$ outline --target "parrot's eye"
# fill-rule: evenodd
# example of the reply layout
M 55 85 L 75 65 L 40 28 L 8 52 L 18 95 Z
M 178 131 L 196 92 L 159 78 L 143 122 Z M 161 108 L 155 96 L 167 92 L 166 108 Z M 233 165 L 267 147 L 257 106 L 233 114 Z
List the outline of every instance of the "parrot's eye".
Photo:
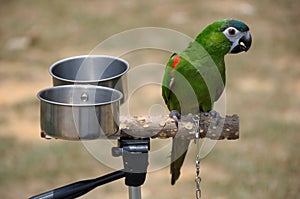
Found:
M 229 27 L 222 32 L 227 38 L 228 39 L 233 43 L 239 40 L 242 35 L 243 37 L 243 33 L 242 33 L 237 29 L 234 27 Z
M 235 36 L 236 30 L 233 28 L 229 28 L 228 31 L 229 35 L 233 36 L 234 34 Z

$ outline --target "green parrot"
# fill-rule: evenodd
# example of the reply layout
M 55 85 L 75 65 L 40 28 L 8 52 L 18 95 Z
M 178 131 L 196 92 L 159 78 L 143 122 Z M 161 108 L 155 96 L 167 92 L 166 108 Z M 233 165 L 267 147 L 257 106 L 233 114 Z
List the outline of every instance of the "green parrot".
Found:
M 170 117 L 175 119 L 177 127 L 180 115 L 189 113 L 196 114 L 203 112 L 212 113 L 213 105 L 220 97 L 224 89 L 226 80 L 226 76 L 224 56 L 229 53 L 234 54 L 249 50 L 252 42 L 252 38 L 247 25 L 239 20 L 229 19 L 224 19 L 213 23 L 209 25 L 196 37 L 194 41 L 189 44 L 188 47 L 181 52 L 172 54 L 166 66 L 162 84 L 162 95 L 166 105 L 170 111 Z M 180 175 L 180 169 L 183 163 L 190 141 L 179 136 L 175 136 L 172 141 L 171 166 L 170 165 L 171 179 L 171 183 L 173 186 Z

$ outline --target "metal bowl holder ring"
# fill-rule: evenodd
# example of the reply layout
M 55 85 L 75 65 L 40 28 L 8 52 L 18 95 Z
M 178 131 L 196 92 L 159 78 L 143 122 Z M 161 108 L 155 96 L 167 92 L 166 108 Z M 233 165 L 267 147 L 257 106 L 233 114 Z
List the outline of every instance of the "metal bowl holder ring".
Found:
M 40 115 L 41 135 L 45 138 L 53 138 L 69 140 L 115 139 L 114 134 L 119 131 L 119 105 L 127 99 L 127 78 L 126 74 L 129 69 L 129 65 L 125 60 L 115 57 L 103 55 L 83 55 L 64 59 L 55 63 L 50 67 L 49 71 L 53 79 L 53 83 L 54 87 L 43 90 L 38 93 L 38 97 L 40 100 Z M 150 139 L 129 139 L 120 137 L 118 140 L 118 146 L 112 148 L 112 155 L 115 157 L 122 156 L 123 159 L 124 169 L 93 179 L 76 182 L 41 194 L 31 197 L 32 199 L 69 198 L 73 198 L 81 196 L 99 186 L 119 179 L 125 177 L 125 183 L 129 188 L 129 198 L 133 199 L 137 199 L 141 198 L 141 193 L 140 186 L 144 183 L 146 176 L 148 164 L 148 152 L 150 149 Z

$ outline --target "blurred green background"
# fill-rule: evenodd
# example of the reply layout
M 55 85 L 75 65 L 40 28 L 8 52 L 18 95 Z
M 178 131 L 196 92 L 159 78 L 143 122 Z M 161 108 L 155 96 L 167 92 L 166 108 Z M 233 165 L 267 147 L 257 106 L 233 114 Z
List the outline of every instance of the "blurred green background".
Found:
M 253 38 L 253 45 L 249 52 L 235 56 L 227 56 L 227 97 L 226 104 L 228 114 L 237 113 L 241 119 L 241 138 L 237 141 L 220 141 L 201 165 L 202 188 L 203 198 L 231 199 L 266 198 L 278 199 L 285 198 L 300 198 L 300 154 L 298 150 L 300 142 L 300 44 L 299 40 L 300 30 L 300 2 L 296 0 L 254 0 L 250 1 L 240 0 L 182 1 L 184 0 L 146 1 L 133 0 L 101 1 L 75 1 L 0 0 L 1 5 L 0 10 L 0 192 L 1 198 L 25 198 L 75 181 L 100 176 L 112 171 L 95 160 L 80 143 L 74 142 L 42 140 L 39 136 L 39 105 L 36 94 L 39 90 L 53 86 L 47 69 L 54 62 L 60 59 L 76 55 L 87 54 L 102 41 L 114 34 L 133 28 L 153 26 L 174 29 L 193 38 L 208 24 L 216 20 L 226 18 L 237 18 L 247 23 L 250 27 Z M 195 151 L 191 150 L 183 168 L 182 176 L 176 186 L 170 186 L 169 167 L 148 174 L 147 179 L 142 188 L 143 198 L 168 198 L 181 199 L 194 197 L 194 161 Z M 81 198 L 127 198 L 127 189 L 122 180 L 96 189 Z M 149 53 L 148 57 L 125 56 L 133 67 L 136 58 L 141 63 L 146 63 L 167 60 L 170 54 Z M 138 114 L 143 104 L 142 100 L 135 102 L 135 110 Z M 155 91 L 156 97 L 160 99 L 159 92 Z

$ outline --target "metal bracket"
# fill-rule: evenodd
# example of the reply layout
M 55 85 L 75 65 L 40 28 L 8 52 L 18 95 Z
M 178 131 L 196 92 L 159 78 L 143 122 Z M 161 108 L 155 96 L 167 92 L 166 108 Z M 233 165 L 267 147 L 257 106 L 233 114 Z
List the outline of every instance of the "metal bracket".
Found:
M 148 159 L 148 152 L 150 149 L 150 140 L 149 138 L 143 139 L 137 139 L 121 138 L 119 141 L 119 146 L 117 147 L 113 147 L 112 149 L 112 153 L 114 157 L 117 157 L 122 155 L 123 158 L 124 170 L 126 172 L 125 179 L 125 184 L 128 186 L 135 186 L 133 187 L 141 186 L 144 182 L 146 178 L 147 168 L 149 164 Z

